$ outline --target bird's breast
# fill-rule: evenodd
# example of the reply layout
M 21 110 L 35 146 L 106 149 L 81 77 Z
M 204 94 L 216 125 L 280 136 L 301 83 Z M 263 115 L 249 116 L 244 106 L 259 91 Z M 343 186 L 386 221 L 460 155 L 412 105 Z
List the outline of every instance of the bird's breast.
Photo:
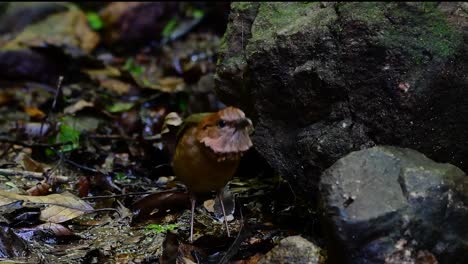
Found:
M 215 155 L 211 154 L 208 149 L 196 140 L 196 127 L 192 127 L 186 131 L 180 140 L 177 146 L 173 161 L 173 168 L 176 175 L 187 187 L 191 191 L 197 193 L 203 193 L 211 191 L 216 191 L 224 187 L 234 174 L 239 164 L 239 160 L 234 160 L 218 161 Z

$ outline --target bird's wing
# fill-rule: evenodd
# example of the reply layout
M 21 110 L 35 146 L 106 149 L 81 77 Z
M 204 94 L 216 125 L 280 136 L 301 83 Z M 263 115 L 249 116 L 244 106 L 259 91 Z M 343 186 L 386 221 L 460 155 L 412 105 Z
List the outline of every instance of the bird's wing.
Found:
M 189 128 L 193 126 L 196 126 L 200 122 L 207 116 L 214 113 L 207 112 L 209 113 L 199 113 L 193 114 L 189 116 L 185 119 L 184 120 L 183 124 L 182 124 L 177 132 L 176 137 L 176 145 L 180 139 L 185 131 Z

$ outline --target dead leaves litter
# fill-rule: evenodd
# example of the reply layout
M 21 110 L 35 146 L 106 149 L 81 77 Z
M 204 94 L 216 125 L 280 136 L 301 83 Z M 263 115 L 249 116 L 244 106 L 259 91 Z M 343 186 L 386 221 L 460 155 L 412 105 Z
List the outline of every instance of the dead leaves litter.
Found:
M 93 211 L 93 209 L 89 204 L 70 193 L 66 192 L 59 194 L 54 194 L 43 196 L 32 196 L 22 195 L 1 190 L 0 191 L 0 206 L 21 200 L 34 204 L 43 204 L 49 206 L 41 212 L 40 218 L 42 221 L 54 223 L 61 223 L 83 215 L 85 213 Z

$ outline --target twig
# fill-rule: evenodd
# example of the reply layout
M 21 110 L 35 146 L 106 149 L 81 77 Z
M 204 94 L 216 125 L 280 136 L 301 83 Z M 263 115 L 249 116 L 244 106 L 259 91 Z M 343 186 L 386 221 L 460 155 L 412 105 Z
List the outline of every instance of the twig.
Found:
M 106 195 L 99 196 L 83 197 L 80 199 L 86 200 L 99 199 L 112 198 L 128 196 L 141 195 L 149 194 L 153 194 L 155 192 L 146 191 L 148 192 L 137 192 L 124 194 Z
M 106 174 L 102 172 L 92 168 L 82 165 L 79 164 L 71 160 L 66 158 L 62 155 L 62 157 L 65 162 L 70 164 L 78 168 L 89 171 L 95 173 L 97 173 Z
M 34 172 L 28 171 L 23 171 L 11 169 L 0 169 L 0 175 L 7 176 L 18 176 L 36 178 L 34 179 L 43 180 L 45 177 L 45 173 Z M 69 178 L 67 176 L 57 175 L 53 177 L 58 181 L 56 182 L 65 183 L 69 182 Z
M 121 213 L 116 209 L 114 208 L 104 208 L 100 209 L 95 209 L 88 212 L 86 213 L 93 213 L 105 211 L 113 211 L 117 213 L 118 213 L 119 217 L 122 217 Z
M 49 118 L 50 115 L 55 108 L 57 103 L 58 97 L 60 93 L 62 86 L 62 82 L 64 78 L 63 76 L 59 76 L 57 84 L 57 88 L 55 93 L 53 103 L 51 109 L 49 109 L 48 113 L 45 117 L 41 123 L 40 132 L 39 136 L 40 135 L 44 135 L 42 134 L 43 130 L 43 127 L 45 123 Z
M 55 110 L 56 105 L 58 98 L 62 86 L 62 82 L 64 78 L 63 76 L 60 76 L 58 80 L 56 94 L 55 92 L 54 100 L 52 105 L 52 109 L 50 110 Z
M 10 138 L 6 137 L 0 137 L 0 142 L 12 144 L 30 148 L 36 147 L 49 148 L 59 147 L 72 144 L 72 142 L 68 141 L 69 142 L 64 142 L 51 144 L 41 143 L 30 143 L 24 142 Z
M 92 135 L 88 135 L 89 138 L 102 139 L 112 139 L 123 140 L 132 141 L 136 140 L 135 138 L 127 137 L 119 135 L 109 135 L 96 134 Z

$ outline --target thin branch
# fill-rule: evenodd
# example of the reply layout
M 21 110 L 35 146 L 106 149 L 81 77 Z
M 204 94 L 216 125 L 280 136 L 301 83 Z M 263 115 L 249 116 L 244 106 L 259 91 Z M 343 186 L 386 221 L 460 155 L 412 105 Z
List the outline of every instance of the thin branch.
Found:
M 30 143 L 24 142 L 10 138 L 6 137 L 1 137 L 0 135 L 0 142 L 12 144 L 30 148 L 38 147 L 47 148 L 61 147 L 61 146 L 73 144 L 73 143 L 69 141 L 67 142 L 56 143 L 52 144 L 42 143 Z
M 146 191 L 148 192 L 137 192 L 124 194 L 106 195 L 99 196 L 83 197 L 80 199 L 86 200 L 99 199 L 112 198 L 121 197 L 130 196 L 143 195 L 148 194 L 152 194 L 155 192 Z
M 0 175 L 7 176 L 16 176 L 29 177 L 34 178 L 39 180 L 43 180 L 45 177 L 46 171 L 45 173 L 26 171 L 24 171 L 12 169 L 0 169 Z M 65 183 L 69 182 L 69 178 L 67 176 L 58 175 L 56 176 L 52 176 L 58 181 L 56 182 Z

